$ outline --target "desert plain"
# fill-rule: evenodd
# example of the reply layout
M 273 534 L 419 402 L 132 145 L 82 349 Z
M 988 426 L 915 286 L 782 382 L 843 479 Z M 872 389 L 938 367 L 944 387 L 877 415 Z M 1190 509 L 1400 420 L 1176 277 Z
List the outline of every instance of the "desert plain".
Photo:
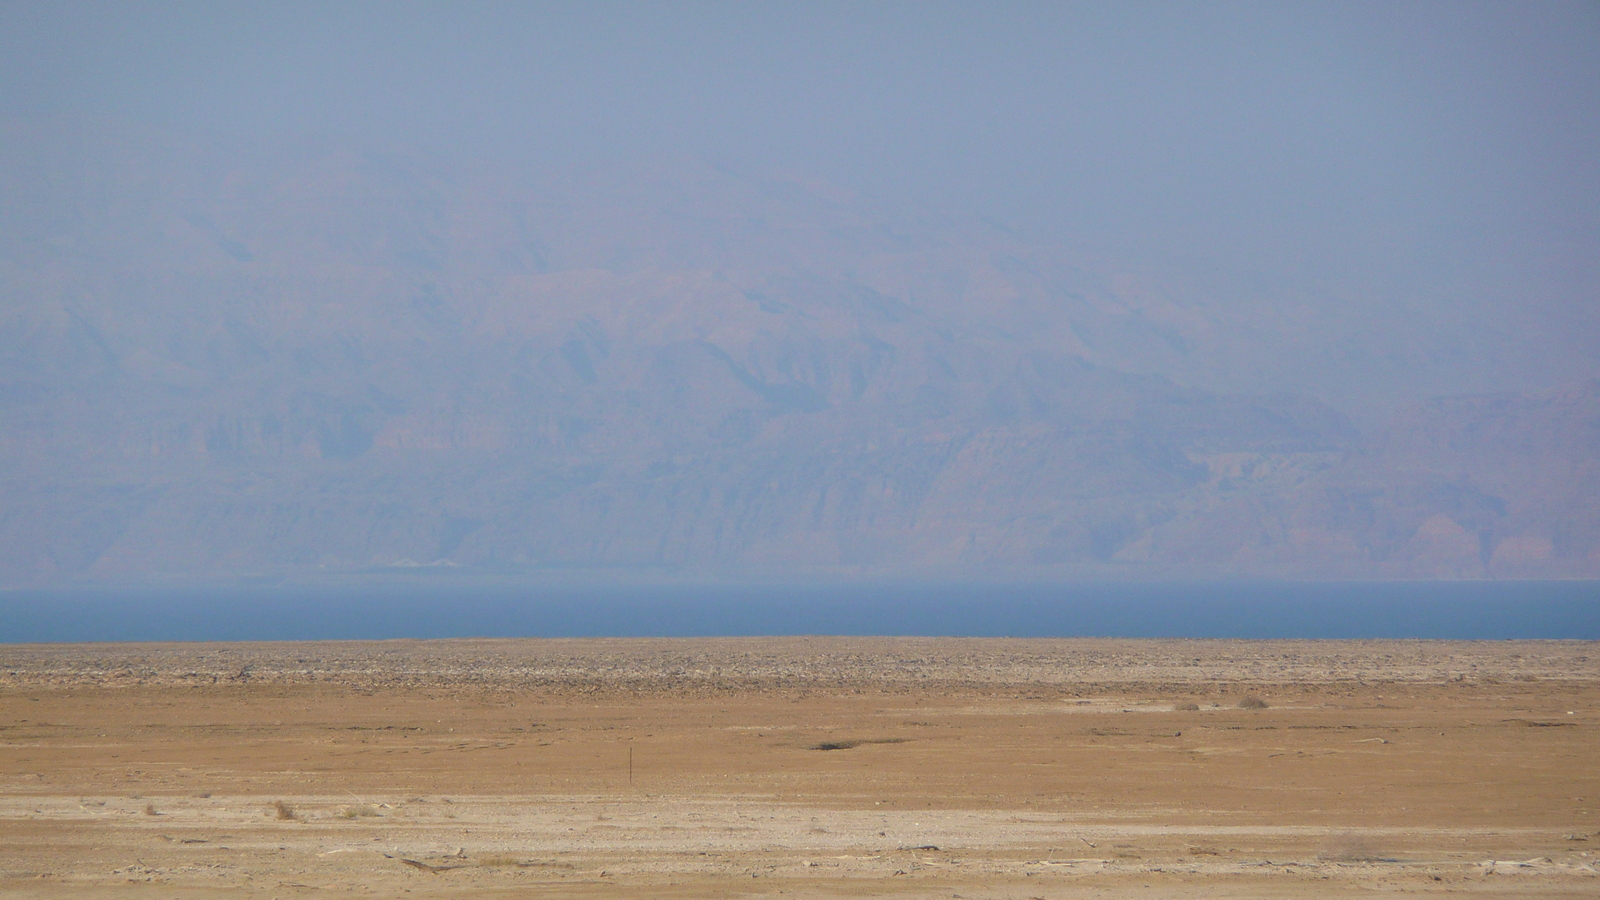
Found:
M 795 637 L 734 639 L 401 641 L 358 643 L 15 645 L 0 647 L 0 896 L 45 898 L 590 897 L 925 897 L 934 898 L 1307 897 L 1403 894 L 1600 897 L 1600 647 L 1591 642 L 1025 640 Z

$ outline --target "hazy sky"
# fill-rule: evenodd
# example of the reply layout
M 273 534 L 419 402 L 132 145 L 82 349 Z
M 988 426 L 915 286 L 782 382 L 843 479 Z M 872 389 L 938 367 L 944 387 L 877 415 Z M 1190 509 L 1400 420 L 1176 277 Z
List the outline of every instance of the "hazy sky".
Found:
M 247 140 L 294 137 L 525 160 L 531 165 L 617 155 L 692 154 L 737 166 L 801 169 L 878 199 L 932 204 L 1162 256 L 1431 294 L 1527 305 L 1530 314 L 1567 319 L 1578 334 L 1596 335 L 1600 234 L 1600 3 L 1080 4 L 878 3 L 606 4 L 222 3 L 0 3 L 0 114 L 107 115 Z
M 879 567 L 871 571 L 1002 571 L 1353 573 L 1350 577 L 1566 577 L 1595 571 L 1593 413 L 1600 344 L 1600 2 L 788 3 L 0 2 L 0 380 L 0 451 L 27 462 L 0 467 L 0 580 L 405 567 L 440 559 L 470 566 Z M 849 204 L 778 187 L 801 176 L 835 183 L 861 199 Z M 1289 460 L 1263 467 L 1241 488 L 1223 456 L 1262 453 Z M 1565 391 L 1547 400 L 1430 396 Z

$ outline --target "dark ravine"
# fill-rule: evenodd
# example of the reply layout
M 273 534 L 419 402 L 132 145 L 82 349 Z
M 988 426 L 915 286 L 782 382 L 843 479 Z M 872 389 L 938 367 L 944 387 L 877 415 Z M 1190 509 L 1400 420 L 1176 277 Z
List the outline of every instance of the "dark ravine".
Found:
M 1403 405 L 1386 427 L 1358 429 L 1314 388 L 1333 379 L 1348 339 L 1308 296 L 1207 294 L 1086 254 L 985 227 L 891 214 L 834 193 L 690 163 L 562 177 L 457 169 L 355 152 L 246 161 L 147 136 L 107 151 L 97 131 L 36 134 L 6 152 L 40 158 L 6 166 L 7 224 L 0 238 L 0 585 L 290 574 L 445 565 L 529 574 L 612 567 L 680 572 L 938 577 L 1194 577 L 1531 578 L 1600 576 L 1600 381 L 1549 393 L 1454 396 Z M 1376 342 L 1428 340 L 1399 314 L 1362 323 Z M 1369 378 L 1403 380 L 1407 372 L 1374 361 Z

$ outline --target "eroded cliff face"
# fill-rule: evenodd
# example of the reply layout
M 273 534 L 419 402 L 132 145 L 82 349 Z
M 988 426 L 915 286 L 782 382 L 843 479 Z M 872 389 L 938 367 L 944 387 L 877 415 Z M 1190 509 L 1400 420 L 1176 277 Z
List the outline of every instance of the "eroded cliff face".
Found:
M 1600 391 L 1592 382 L 1555 395 L 1450 397 L 1403 409 L 1388 428 L 1365 436 L 1305 387 L 1335 364 L 1344 335 L 1306 294 L 1214 294 L 985 226 L 891 216 L 825 187 L 734 174 L 691 163 L 563 178 L 437 170 L 405 161 L 337 152 L 245 164 L 153 139 L 108 149 L 95 137 L 63 132 L 27 145 L 57 148 L 28 165 L 9 162 L 0 268 L 0 580 L 13 585 L 90 578 L 218 577 L 443 563 L 517 573 L 612 567 L 760 574 L 1071 576 L 1541 577 L 1600 574 Z

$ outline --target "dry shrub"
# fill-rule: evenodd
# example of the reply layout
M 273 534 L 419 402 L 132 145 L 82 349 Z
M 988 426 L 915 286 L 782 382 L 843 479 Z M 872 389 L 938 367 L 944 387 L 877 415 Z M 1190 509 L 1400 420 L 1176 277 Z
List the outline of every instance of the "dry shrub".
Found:
M 377 809 L 369 805 L 359 805 L 355 806 L 346 807 L 341 814 L 345 819 L 352 819 L 360 817 L 379 817 L 380 814 Z
M 478 861 L 478 865 L 494 867 L 497 866 L 513 866 L 522 867 L 523 863 L 519 860 L 507 855 L 489 855 L 491 856 L 481 857 Z
M 1175 703 L 1173 706 L 1174 711 L 1197 711 L 1201 708 L 1195 703 L 1189 702 L 1187 703 Z
M 877 739 L 867 739 L 831 741 L 810 745 L 808 749 L 820 751 L 830 751 L 847 750 L 866 745 L 881 744 L 892 744 L 907 743 L 911 739 L 903 738 L 881 738 Z
M 294 808 L 280 799 L 275 801 L 273 805 L 277 820 L 291 821 L 298 819 L 298 814 Z
M 1342 835 L 1331 838 L 1318 849 L 1318 858 L 1326 861 L 1349 862 L 1361 862 L 1378 861 L 1384 859 L 1364 835 Z
M 1267 702 L 1258 697 L 1248 696 L 1238 702 L 1238 708 L 1243 709 L 1264 709 L 1268 708 Z

